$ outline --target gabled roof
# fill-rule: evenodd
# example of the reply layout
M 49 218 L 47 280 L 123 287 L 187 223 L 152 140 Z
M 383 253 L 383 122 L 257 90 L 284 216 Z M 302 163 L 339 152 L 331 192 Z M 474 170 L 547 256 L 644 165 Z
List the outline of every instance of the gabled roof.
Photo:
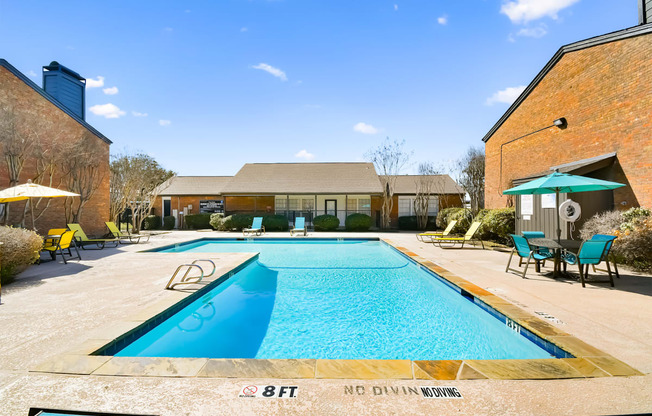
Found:
M 340 193 L 357 194 L 382 193 L 382 188 L 374 167 L 372 163 L 253 163 L 244 165 L 223 190 L 223 194 L 336 194 Z
M 558 50 L 552 58 L 537 75 L 516 100 L 483 138 L 483 142 L 487 142 L 493 135 L 520 105 L 541 81 L 563 57 L 567 53 L 589 48 L 607 43 L 652 33 L 652 24 L 646 24 L 614 32 L 580 41 L 563 46 Z M 649 53 L 649 51 L 642 51 L 639 53 Z
M 96 136 L 107 143 L 112 145 L 112 141 L 105 136 L 62 104 L 31 80 L 19 71 L 4 59 L 0 59 L 0 67 L 3 67 L 30 87 L 80 124 Z
M 233 177 L 231 176 L 174 176 L 159 186 L 159 196 L 203 195 L 221 195 L 224 187 Z
M 394 189 L 394 194 L 405 194 L 416 195 L 417 191 L 417 183 L 423 178 L 427 178 L 432 181 L 431 190 L 432 194 L 463 194 L 465 193 L 464 189 L 460 186 L 447 174 L 443 174 L 439 175 L 400 175 L 396 177 L 396 181 Z

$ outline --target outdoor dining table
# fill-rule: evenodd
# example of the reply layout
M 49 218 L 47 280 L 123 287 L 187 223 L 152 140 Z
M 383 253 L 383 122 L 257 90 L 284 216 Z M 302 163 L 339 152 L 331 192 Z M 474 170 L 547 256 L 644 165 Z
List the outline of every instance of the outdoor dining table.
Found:
M 558 241 L 553 239 L 543 238 L 533 238 L 528 240 L 528 243 L 532 246 L 546 248 L 550 249 L 554 251 L 554 262 L 553 277 L 555 278 L 559 276 L 561 267 L 561 252 L 563 249 L 577 253 L 583 241 L 562 239 Z

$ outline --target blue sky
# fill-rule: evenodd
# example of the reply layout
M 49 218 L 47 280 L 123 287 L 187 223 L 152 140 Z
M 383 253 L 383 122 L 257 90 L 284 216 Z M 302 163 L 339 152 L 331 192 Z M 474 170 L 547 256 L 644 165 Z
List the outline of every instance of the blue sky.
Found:
M 560 46 L 638 24 L 637 0 L 390 0 L 271 0 L 64 2 L 0 0 L 0 55 L 41 86 L 41 67 L 55 60 L 87 77 L 87 121 L 113 141 L 112 152 L 144 151 L 181 175 L 233 175 L 246 162 L 357 161 L 386 137 L 406 141 L 406 148 L 416 151 L 407 173 L 414 173 L 419 162 L 431 161 L 443 167 L 461 156 L 469 146 L 482 146 L 481 139 Z

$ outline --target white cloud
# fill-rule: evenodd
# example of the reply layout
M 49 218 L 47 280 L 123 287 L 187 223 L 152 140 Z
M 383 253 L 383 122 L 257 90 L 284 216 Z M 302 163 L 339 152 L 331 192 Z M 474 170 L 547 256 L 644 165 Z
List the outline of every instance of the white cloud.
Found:
M 37 77 L 37 73 L 35 71 L 31 70 L 29 71 L 28 72 L 28 76 L 33 77 Z
M 262 70 L 269 73 L 274 76 L 281 79 L 283 81 L 287 81 L 287 77 L 285 73 L 281 70 L 265 63 L 260 63 L 260 64 L 253 66 L 252 67 L 252 68 Z
M 443 15 L 437 19 L 437 22 L 441 25 L 446 25 L 448 21 L 448 19 L 446 15 Z
M 247 32 L 248 30 L 248 28 L 246 27 L 242 27 L 240 30 L 240 32 Z
M 96 105 L 89 108 L 89 111 L 96 115 L 106 117 L 104 118 L 111 119 L 118 118 L 126 114 L 126 112 L 121 110 L 113 104 L 108 103 L 101 105 Z
M 306 160 L 312 160 L 315 158 L 314 154 L 309 153 L 306 149 L 303 149 L 294 155 L 297 159 L 298 158 Z
M 580 0 L 515 0 L 503 2 L 501 9 L 501 13 L 505 14 L 513 23 L 522 24 L 547 16 L 553 19 L 557 19 L 557 13 L 561 10 L 570 6 Z
M 97 79 L 87 78 L 86 81 L 86 88 L 96 88 L 103 87 L 104 85 L 104 79 L 106 79 L 102 76 L 98 76 Z
M 371 125 L 363 122 L 360 122 L 353 126 L 353 130 L 364 134 L 376 134 L 378 131 L 378 129 Z
M 168 126 L 172 123 L 171 122 L 170 120 L 166 120 L 162 119 L 163 120 L 159 120 L 159 125 L 162 126 Z
M 394 4 L 394 10 L 397 11 L 398 11 L 398 4 Z
M 148 113 L 143 113 L 135 111 L 132 111 L 132 115 L 135 117 L 147 117 L 148 115 Z
M 524 28 L 520 29 L 517 33 L 518 36 L 522 36 L 536 38 L 540 38 L 546 35 L 547 33 L 547 25 L 543 24 L 540 24 L 539 26 L 531 28 Z
M 498 91 L 486 100 L 486 105 L 492 105 L 496 103 L 501 103 L 512 104 L 521 93 L 525 90 L 526 86 L 518 86 L 516 87 L 509 87 L 502 90 Z
M 119 93 L 118 88 L 114 86 L 115 87 L 104 88 L 103 91 L 106 95 L 114 95 Z

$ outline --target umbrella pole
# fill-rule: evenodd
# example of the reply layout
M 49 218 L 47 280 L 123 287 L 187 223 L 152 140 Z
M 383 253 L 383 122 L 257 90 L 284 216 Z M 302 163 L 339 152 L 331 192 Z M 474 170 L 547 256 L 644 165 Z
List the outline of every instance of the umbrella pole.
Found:
M 30 208 L 32 221 L 32 227 L 33 231 L 37 231 L 35 227 L 35 220 L 34 215 L 33 204 L 31 199 L 29 199 L 28 202 L 30 204 Z
M 556 193 L 556 202 L 557 230 L 556 229 L 557 237 L 557 242 L 560 243 L 561 230 L 560 225 L 559 200 L 559 191 L 557 188 Z

